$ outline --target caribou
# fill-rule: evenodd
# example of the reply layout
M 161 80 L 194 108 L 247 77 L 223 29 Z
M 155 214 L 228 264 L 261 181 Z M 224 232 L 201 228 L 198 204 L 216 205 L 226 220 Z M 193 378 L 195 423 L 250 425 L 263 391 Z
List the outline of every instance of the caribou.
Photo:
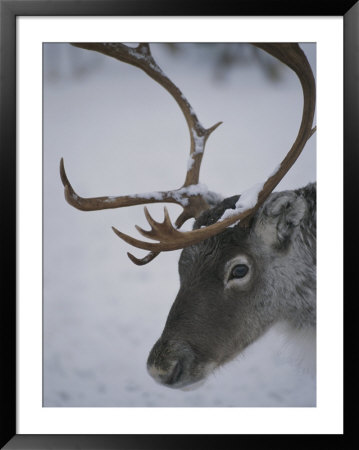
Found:
M 173 224 L 165 206 L 163 223 L 155 221 L 145 206 L 144 212 L 151 229 L 145 230 L 135 225 L 139 233 L 155 242 L 140 240 L 112 228 L 116 235 L 132 246 L 149 251 L 141 260 L 128 252 L 130 260 L 138 265 L 147 264 L 162 252 L 182 249 L 179 261 L 180 288 L 168 315 L 162 334 L 151 350 L 147 362 L 148 373 L 158 382 L 171 388 L 184 388 L 202 381 L 215 369 L 233 359 L 277 322 L 285 322 L 292 331 L 315 336 L 316 318 L 316 183 L 298 189 L 279 192 L 272 192 L 300 155 L 306 143 L 316 130 L 313 124 L 315 109 L 315 80 L 307 58 L 298 43 L 252 43 L 292 69 L 298 77 L 303 91 L 303 113 L 297 137 L 285 157 L 268 179 L 243 193 L 223 200 L 221 196 L 206 189 L 199 181 L 200 169 L 207 139 L 222 122 L 205 129 L 189 102 L 177 86 L 166 76 L 153 57 L 149 43 L 140 43 L 136 48 L 119 43 L 72 43 L 77 47 L 98 52 L 141 69 L 169 92 L 183 112 L 190 134 L 190 152 L 184 184 L 176 190 L 158 191 L 148 194 L 139 194 L 85 198 L 75 192 L 66 175 L 63 158 L 60 163 L 60 173 L 67 202 L 79 210 L 90 211 L 161 202 L 179 204 L 184 209 Z M 195 219 L 192 231 L 180 231 L 181 226 L 190 218 Z

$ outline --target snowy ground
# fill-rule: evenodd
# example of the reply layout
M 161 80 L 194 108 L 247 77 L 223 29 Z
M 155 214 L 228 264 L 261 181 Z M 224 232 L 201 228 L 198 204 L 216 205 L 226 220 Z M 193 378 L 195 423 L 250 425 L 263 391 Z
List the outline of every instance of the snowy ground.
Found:
M 316 406 L 316 378 L 297 367 L 281 354 L 283 340 L 279 330 L 273 329 L 234 361 L 219 370 L 198 390 L 182 392 L 157 385 L 146 372 L 146 360 L 150 349 L 161 333 L 169 310 L 179 286 L 177 267 L 179 251 L 163 253 L 149 265 L 138 267 L 132 264 L 125 253 L 130 250 L 137 256 L 142 256 L 141 250 L 131 249 L 113 234 L 111 226 L 138 237 L 134 224 L 147 228 L 142 207 L 84 213 L 72 208 L 65 202 L 59 174 L 59 160 L 64 157 L 67 172 L 75 190 L 82 196 L 116 195 L 177 188 L 183 183 L 189 150 L 189 137 L 185 122 L 178 107 L 166 91 L 137 69 L 98 54 L 59 44 L 45 45 L 44 86 L 44 406 L 308 406 Z M 219 121 L 224 122 L 209 138 L 201 171 L 201 181 L 211 189 L 227 196 L 236 194 L 265 179 L 282 159 L 295 137 L 300 123 L 302 99 L 298 80 L 288 70 L 280 83 L 270 83 L 256 65 L 237 68 L 222 82 L 215 81 L 208 66 L 199 60 L 173 57 L 157 45 L 153 52 L 159 64 L 191 102 L 204 126 L 208 127 Z M 278 190 L 298 187 L 316 179 L 315 138 L 312 138 L 294 167 L 279 186 Z M 162 218 L 162 205 L 149 205 L 154 217 Z M 305 44 L 311 64 L 315 66 L 315 48 Z M 171 218 L 180 212 L 180 207 L 169 205 Z M 81 63 L 93 67 L 88 73 L 81 73 Z

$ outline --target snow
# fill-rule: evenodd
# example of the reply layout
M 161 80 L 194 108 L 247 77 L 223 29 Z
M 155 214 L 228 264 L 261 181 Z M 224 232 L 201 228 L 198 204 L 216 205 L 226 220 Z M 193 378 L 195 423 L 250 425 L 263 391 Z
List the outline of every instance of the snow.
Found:
M 195 145 L 195 148 L 193 153 L 194 155 L 197 154 L 203 153 L 204 149 L 205 140 L 205 136 L 199 136 L 194 129 L 191 130 L 192 133 Z
M 179 202 L 184 205 L 187 205 L 188 203 L 187 197 L 195 196 L 200 194 L 204 196 L 208 193 L 208 189 L 207 186 L 201 183 L 199 183 L 195 185 L 190 185 L 183 188 L 179 189 L 172 194 L 173 198 L 174 198 Z
M 187 164 L 187 171 L 188 171 L 192 168 L 195 161 L 194 156 L 203 153 L 205 149 L 205 135 L 201 136 L 199 136 L 194 128 L 190 128 L 192 129 L 190 130 L 194 143 L 194 149 L 192 153 L 190 155 Z
M 194 160 L 192 155 L 190 155 L 189 159 L 188 157 L 187 166 L 187 171 L 188 171 L 192 168 L 195 161 L 196 160 Z
M 109 196 L 103 201 L 110 203 L 116 201 L 117 197 L 113 196 Z
M 275 175 L 279 170 L 281 166 L 280 164 L 278 165 L 277 165 L 269 175 L 268 178 L 269 178 Z
M 139 48 L 132 48 L 128 46 L 127 45 L 127 50 L 129 55 L 134 59 L 146 61 L 146 62 L 151 68 L 153 70 L 157 72 L 162 76 L 166 78 L 168 78 L 166 76 L 160 68 L 153 60 L 151 56 L 148 52 L 148 51 L 147 47 L 143 46 Z M 106 46 L 113 48 L 111 49 L 118 50 L 118 44 L 116 43 L 105 43 L 105 47 Z
M 201 194 L 205 196 L 208 194 L 208 188 L 203 184 L 199 183 L 195 185 L 191 185 L 172 191 L 166 192 L 166 196 L 173 198 L 177 202 L 183 206 L 185 206 L 189 203 L 187 197 L 194 196 Z M 165 194 L 161 192 L 146 192 L 148 193 L 135 194 L 128 196 L 135 198 L 141 198 L 160 201 L 163 200 Z M 108 198 L 111 199 L 111 197 Z
M 163 193 L 159 192 L 146 192 L 148 193 L 136 194 L 130 195 L 129 197 L 137 198 L 141 198 L 159 200 L 157 201 L 163 200 Z
M 218 221 L 222 221 L 227 218 L 237 215 L 252 208 L 257 204 L 258 196 L 262 189 L 263 189 L 264 183 L 263 183 L 258 183 L 250 188 L 243 192 L 238 200 L 235 205 L 235 209 L 229 209 L 225 210 L 223 214 Z
M 127 251 L 144 256 L 113 235 L 111 225 L 131 235 L 134 224 L 146 224 L 142 206 L 89 212 L 79 211 L 65 203 L 58 167 L 63 155 L 69 180 L 78 194 L 85 197 L 105 196 L 112 193 L 145 192 L 155 196 L 153 189 L 176 189 L 183 184 L 188 156 L 189 133 L 181 111 L 168 93 L 140 70 L 98 54 L 63 44 L 45 45 L 44 116 L 44 406 L 181 407 L 217 406 L 224 407 L 291 407 L 316 406 L 316 382 L 314 377 L 288 359 L 283 352 L 285 341 L 282 330 L 274 328 L 233 361 L 213 373 L 202 386 L 192 391 L 177 391 L 159 385 L 146 373 L 146 360 L 152 346 L 161 334 L 169 310 L 179 288 L 177 263 L 180 251 L 164 252 L 143 268 L 133 265 L 126 255 Z M 153 46 L 152 52 L 159 65 L 189 98 L 202 122 L 207 126 L 221 119 L 224 123 L 208 140 L 201 170 L 201 180 L 213 191 L 228 196 L 245 192 L 257 180 L 265 180 L 274 165 L 282 160 L 295 137 L 300 123 L 302 101 L 299 83 L 291 74 L 280 84 L 269 84 L 257 68 L 241 66 L 230 75 L 225 83 L 215 82 L 208 66 L 198 61 L 172 58 L 158 46 Z M 277 189 L 290 189 L 305 185 L 316 177 L 314 136 L 298 160 Z M 174 219 L 181 211 L 181 206 L 168 204 L 169 216 Z M 151 215 L 162 217 L 163 204 L 152 204 Z M 273 104 L 279 109 L 273 115 Z M 92 69 L 85 74 L 83 67 Z

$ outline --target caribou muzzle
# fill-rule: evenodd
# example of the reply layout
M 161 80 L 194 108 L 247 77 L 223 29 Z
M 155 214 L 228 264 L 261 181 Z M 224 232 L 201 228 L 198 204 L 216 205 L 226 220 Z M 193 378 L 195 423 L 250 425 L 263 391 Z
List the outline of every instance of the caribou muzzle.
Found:
M 208 372 L 203 365 L 198 364 L 195 354 L 190 345 L 184 342 L 173 340 L 164 340 L 160 338 L 151 350 L 147 363 L 147 369 L 149 373 L 158 383 L 174 388 L 182 388 L 195 383 L 201 380 L 206 376 Z

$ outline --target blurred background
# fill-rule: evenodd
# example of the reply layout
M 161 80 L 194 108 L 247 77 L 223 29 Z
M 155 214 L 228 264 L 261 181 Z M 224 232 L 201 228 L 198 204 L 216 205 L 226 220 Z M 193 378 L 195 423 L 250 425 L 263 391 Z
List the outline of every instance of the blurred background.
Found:
M 58 164 L 63 156 L 68 176 L 76 192 L 84 197 L 138 193 L 178 188 L 183 184 L 189 151 L 189 133 L 182 113 L 168 92 L 138 69 L 103 55 L 66 44 L 50 43 L 43 47 L 44 127 L 44 292 L 43 406 L 109 406 L 113 407 L 200 406 L 245 407 L 316 406 L 316 377 L 297 363 L 295 355 L 285 350 L 287 344 L 285 336 L 275 327 L 232 362 L 216 371 L 200 389 L 183 392 L 158 385 L 146 372 L 146 362 L 149 351 L 162 332 L 168 312 L 179 288 L 177 265 L 180 251 L 163 253 L 148 265 L 137 267 L 126 256 L 127 250 L 142 258 L 145 252 L 131 248 L 112 233 L 111 226 L 136 237 L 135 223 L 147 229 L 142 206 L 104 211 L 80 212 L 65 203 Z M 299 81 L 294 73 L 262 51 L 246 44 L 151 44 L 152 52 L 159 65 L 188 99 L 204 126 L 209 127 L 220 121 L 224 122 L 208 139 L 201 170 L 201 183 L 225 196 L 237 194 L 266 179 L 287 153 L 298 132 L 302 110 L 302 95 Z M 276 190 L 292 189 L 316 180 L 315 134 L 307 144 L 301 156 Z M 301 44 L 315 73 L 316 44 Z M 149 206 L 153 218 L 163 219 L 163 204 Z M 175 205 L 168 205 L 171 218 L 176 218 L 182 208 Z M 189 222 L 183 229 L 192 228 Z

